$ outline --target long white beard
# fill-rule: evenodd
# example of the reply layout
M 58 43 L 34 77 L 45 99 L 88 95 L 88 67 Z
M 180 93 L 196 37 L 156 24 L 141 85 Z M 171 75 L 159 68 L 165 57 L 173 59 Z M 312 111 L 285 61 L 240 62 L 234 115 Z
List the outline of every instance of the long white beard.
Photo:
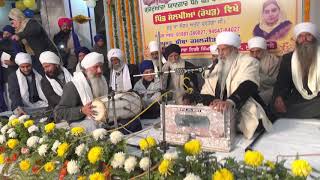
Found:
M 232 65 L 235 59 L 236 59 L 237 53 L 233 53 L 224 60 L 220 60 L 222 64 L 222 68 L 220 72 L 219 77 L 220 91 L 221 89 L 220 94 L 220 98 L 222 98 L 224 90 L 225 90 L 226 82 L 226 80 L 230 71 Z
M 105 86 L 105 82 L 104 84 L 103 80 L 101 76 L 99 77 L 88 77 L 89 81 L 91 85 L 92 91 L 94 98 L 100 97 L 106 95 L 105 92 L 105 88 L 108 88 L 106 87 Z

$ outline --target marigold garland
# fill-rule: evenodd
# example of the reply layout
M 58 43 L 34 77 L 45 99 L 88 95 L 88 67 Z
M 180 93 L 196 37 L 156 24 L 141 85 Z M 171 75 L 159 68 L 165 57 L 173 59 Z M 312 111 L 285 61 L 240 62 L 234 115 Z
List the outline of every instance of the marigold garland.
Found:
M 138 52 L 139 56 L 139 60 L 142 60 L 143 56 L 142 57 L 143 51 L 142 53 L 143 48 L 142 44 L 141 31 L 141 25 L 139 13 L 139 9 L 138 4 L 137 6 L 138 1 L 134 1 L 135 17 L 137 17 L 136 20 L 137 24 L 136 22 L 137 35 L 138 45 L 139 54 Z
M 131 22 L 131 18 L 129 12 L 130 14 L 129 5 L 129 1 L 125 1 L 125 12 L 127 20 L 127 25 L 128 37 L 127 41 L 129 42 L 129 51 L 130 63 L 132 64 L 136 63 L 134 61 L 133 50 L 132 37 Z
M 118 17 L 117 15 L 119 22 L 118 20 L 119 25 L 120 37 L 120 47 L 121 47 L 120 49 L 124 52 L 125 52 L 124 49 L 124 40 L 125 42 L 124 38 L 123 21 L 121 17 L 122 17 L 121 12 L 121 0 L 117 0 L 117 13 Z
M 110 4 L 107 2 L 106 1 L 108 9 L 107 11 L 108 19 L 108 24 L 109 30 L 108 28 L 109 33 L 109 37 L 110 45 L 111 48 L 114 48 L 114 43 L 113 28 L 114 28 L 113 25 L 112 7 L 111 2 Z

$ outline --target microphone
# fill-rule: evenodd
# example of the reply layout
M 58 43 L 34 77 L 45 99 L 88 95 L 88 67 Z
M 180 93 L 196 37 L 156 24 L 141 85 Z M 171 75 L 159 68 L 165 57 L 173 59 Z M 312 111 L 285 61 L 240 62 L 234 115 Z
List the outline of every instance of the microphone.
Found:
M 203 67 L 199 66 L 201 67 L 186 68 L 178 68 L 174 69 L 174 72 L 178 75 L 182 75 L 186 73 L 193 73 L 198 72 L 196 73 L 201 73 L 208 69 L 208 67 L 204 66 L 206 67 Z

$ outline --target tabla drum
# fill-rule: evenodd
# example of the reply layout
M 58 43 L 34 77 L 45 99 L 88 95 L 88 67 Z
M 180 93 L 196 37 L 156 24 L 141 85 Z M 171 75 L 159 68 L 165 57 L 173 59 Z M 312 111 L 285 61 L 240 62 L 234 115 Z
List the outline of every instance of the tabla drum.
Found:
M 115 100 L 115 112 L 117 119 L 127 119 L 132 118 L 140 113 L 143 107 L 142 102 L 142 101 L 139 95 L 133 92 L 125 92 L 121 93 L 117 93 L 114 98 Z M 99 121 L 106 122 L 108 118 L 109 120 L 113 120 L 114 114 L 113 106 L 112 104 L 112 100 L 107 97 L 109 96 L 103 96 L 99 98 L 98 98 L 92 102 L 93 107 L 94 105 L 94 109 L 97 113 L 94 117 L 96 121 Z

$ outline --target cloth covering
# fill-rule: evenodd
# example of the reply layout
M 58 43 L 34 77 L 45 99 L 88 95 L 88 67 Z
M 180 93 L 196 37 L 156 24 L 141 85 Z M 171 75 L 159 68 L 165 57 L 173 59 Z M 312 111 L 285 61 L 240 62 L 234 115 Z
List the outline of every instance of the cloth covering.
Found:
M 153 52 L 159 51 L 159 46 L 157 42 L 155 41 L 150 41 L 148 46 L 149 48 L 150 53 Z
M 20 66 L 22 64 L 26 64 L 24 63 L 31 64 L 32 64 L 32 60 L 30 55 L 26 53 L 21 52 L 17 54 L 16 53 L 15 62 L 16 64 Z
M 31 103 L 29 100 L 29 95 L 27 79 L 26 78 L 19 69 L 16 72 L 17 77 L 19 85 L 21 97 L 25 106 L 35 108 L 43 107 L 47 107 L 48 105 L 47 99 L 46 98 L 41 88 L 40 82 L 42 78 L 42 76 L 34 70 L 33 71 L 34 75 L 35 73 L 36 86 L 38 94 L 41 100 L 35 103 Z
M 11 26 L 10 25 L 6 25 L 3 29 L 3 32 L 5 32 L 5 31 L 10 33 L 13 34 L 15 33 L 15 29 Z
M 217 35 L 216 40 L 217 45 L 228 45 L 238 48 L 240 47 L 241 41 L 239 35 L 233 32 L 222 32 Z
M 316 25 L 310 22 L 302 22 L 304 23 L 300 23 L 295 26 L 294 29 L 295 38 L 297 38 L 299 35 L 300 34 L 304 32 L 307 32 L 311 34 L 316 38 L 318 39 L 320 38 L 318 29 Z
M 59 27 L 63 26 L 64 23 L 68 23 L 67 24 L 70 28 L 72 25 L 72 19 L 65 17 L 61 17 L 60 19 L 59 17 L 58 24 Z
M 240 84 L 246 81 L 250 81 L 258 85 L 260 80 L 259 75 L 259 61 L 247 55 L 239 54 L 232 64 L 231 68 L 226 80 L 226 84 L 227 98 L 238 88 Z M 261 105 L 255 101 L 252 97 L 250 97 L 245 103 L 240 110 L 239 115 L 239 122 L 240 120 L 239 128 L 246 138 L 251 139 L 253 135 L 259 124 L 259 120 L 261 119 L 263 125 L 267 131 L 271 130 L 272 125 Z M 209 70 L 206 70 L 205 75 L 205 83 L 201 90 L 201 94 L 206 94 L 215 96 L 215 89 L 218 83 L 219 75 L 222 69 L 222 63 L 220 60 L 212 72 L 209 72 Z
M 144 60 L 140 65 L 140 69 L 139 69 L 141 74 L 143 74 L 146 69 L 154 69 L 154 66 L 152 61 L 150 60 Z
M 104 63 L 104 58 L 102 54 L 96 52 L 92 52 L 88 54 L 87 54 L 81 62 L 81 66 L 85 69 L 89 68 L 99 63 Z
M 61 87 L 61 85 L 55 80 L 57 79 L 48 78 L 50 77 L 46 76 L 47 79 L 50 83 L 53 88 L 54 91 L 57 95 L 62 96 L 63 92 L 63 87 Z M 72 80 L 72 76 L 68 70 L 62 66 L 61 67 L 61 68 L 63 72 L 65 80 L 66 83 Z
M 256 48 L 260 48 L 266 50 L 267 48 L 267 43 L 265 39 L 261 37 L 255 37 L 251 38 L 248 42 L 248 47 L 249 49 Z
M 39 59 L 42 65 L 44 63 L 55 64 L 59 65 L 60 63 L 60 58 L 54 53 L 50 51 L 44 51 L 46 52 L 42 52 L 40 55 Z

